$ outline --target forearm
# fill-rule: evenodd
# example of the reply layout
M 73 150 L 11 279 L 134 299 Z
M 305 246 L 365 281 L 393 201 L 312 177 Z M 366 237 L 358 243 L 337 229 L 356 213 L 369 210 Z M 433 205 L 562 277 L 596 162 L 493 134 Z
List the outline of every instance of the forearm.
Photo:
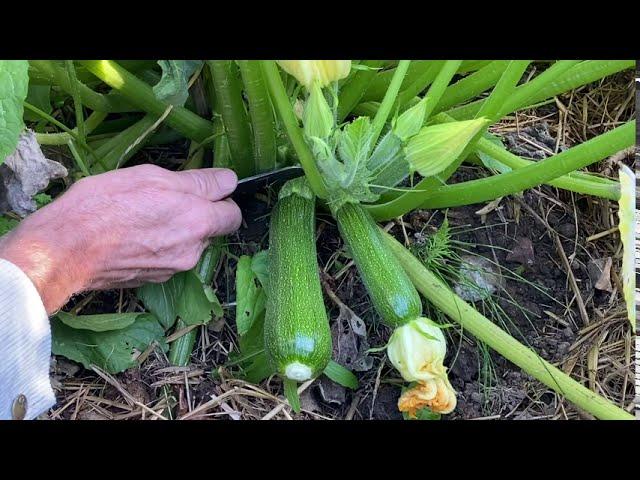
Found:
M 37 290 L 48 314 L 53 313 L 64 305 L 71 295 L 83 289 L 86 275 L 82 271 L 85 262 L 78 261 L 78 252 L 71 252 L 69 239 L 64 239 L 65 233 L 56 231 L 49 226 L 39 225 L 40 218 L 35 214 L 22 222 L 18 227 L 8 234 L 0 238 L 0 259 L 4 259 L 16 266 L 29 278 Z

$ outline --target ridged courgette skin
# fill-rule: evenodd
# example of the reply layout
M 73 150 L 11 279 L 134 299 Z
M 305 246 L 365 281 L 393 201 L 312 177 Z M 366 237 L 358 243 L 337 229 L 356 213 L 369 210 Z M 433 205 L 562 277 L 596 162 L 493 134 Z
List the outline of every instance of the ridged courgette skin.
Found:
M 315 239 L 315 199 L 309 189 L 304 196 L 294 192 L 280 198 L 272 212 L 269 237 L 269 288 L 264 327 L 266 354 L 273 368 L 282 376 L 299 381 L 304 381 L 320 374 L 329 362 L 332 350 L 331 335 L 323 298 L 317 262 Z
M 422 315 L 422 304 L 418 293 L 407 275 L 385 242 L 375 222 L 368 212 L 358 204 L 352 203 L 345 203 L 335 214 L 341 236 L 348 246 L 361 278 L 369 294 L 373 304 L 385 324 L 395 328 Z

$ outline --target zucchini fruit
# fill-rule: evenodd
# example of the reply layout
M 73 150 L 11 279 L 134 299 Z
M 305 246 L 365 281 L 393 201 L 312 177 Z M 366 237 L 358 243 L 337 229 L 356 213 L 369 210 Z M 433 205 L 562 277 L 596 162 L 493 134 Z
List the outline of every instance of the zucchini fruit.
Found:
M 319 375 L 328 364 L 332 351 L 332 340 L 319 277 L 315 240 L 315 197 L 303 176 L 290 181 L 281 189 L 277 203 L 272 212 L 269 236 L 269 289 L 265 315 L 264 332 L 265 351 L 272 367 L 283 377 L 297 381 L 306 381 Z
M 347 245 L 374 306 L 385 324 L 395 328 L 417 318 L 422 315 L 422 304 L 419 295 L 408 276 L 390 250 L 371 215 L 361 205 L 354 203 L 346 203 L 337 210 L 334 215 L 338 223 L 340 234 Z

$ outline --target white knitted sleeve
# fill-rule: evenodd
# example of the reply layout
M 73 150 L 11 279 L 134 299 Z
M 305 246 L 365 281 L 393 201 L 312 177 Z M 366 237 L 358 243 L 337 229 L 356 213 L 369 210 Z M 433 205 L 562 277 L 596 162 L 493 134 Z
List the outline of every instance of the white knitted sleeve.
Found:
M 26 419 L 33 419 L 45 412 L 55 404 L 55 397 L 50 382 L 49 371 L 51 352 L 51 331 L 48 317 L 38 291 L 25 273 L 10 262 L 0 259 L 0 420 L 13 418 L 12 412 L 14 403 L 21 394 L 26 398 Z

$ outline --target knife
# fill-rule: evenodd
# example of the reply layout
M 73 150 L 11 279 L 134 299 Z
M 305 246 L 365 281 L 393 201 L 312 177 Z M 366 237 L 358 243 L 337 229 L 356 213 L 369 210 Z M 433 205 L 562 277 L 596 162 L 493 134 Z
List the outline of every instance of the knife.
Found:
M 251 195 L 262 188 L 279 183 L 283 183 L 288 180 L 304 175 L 304 169 L 300 166 L 291 166 L 243 178 L 238 181 L 237 187 L 231 196 L 234 200 Z

